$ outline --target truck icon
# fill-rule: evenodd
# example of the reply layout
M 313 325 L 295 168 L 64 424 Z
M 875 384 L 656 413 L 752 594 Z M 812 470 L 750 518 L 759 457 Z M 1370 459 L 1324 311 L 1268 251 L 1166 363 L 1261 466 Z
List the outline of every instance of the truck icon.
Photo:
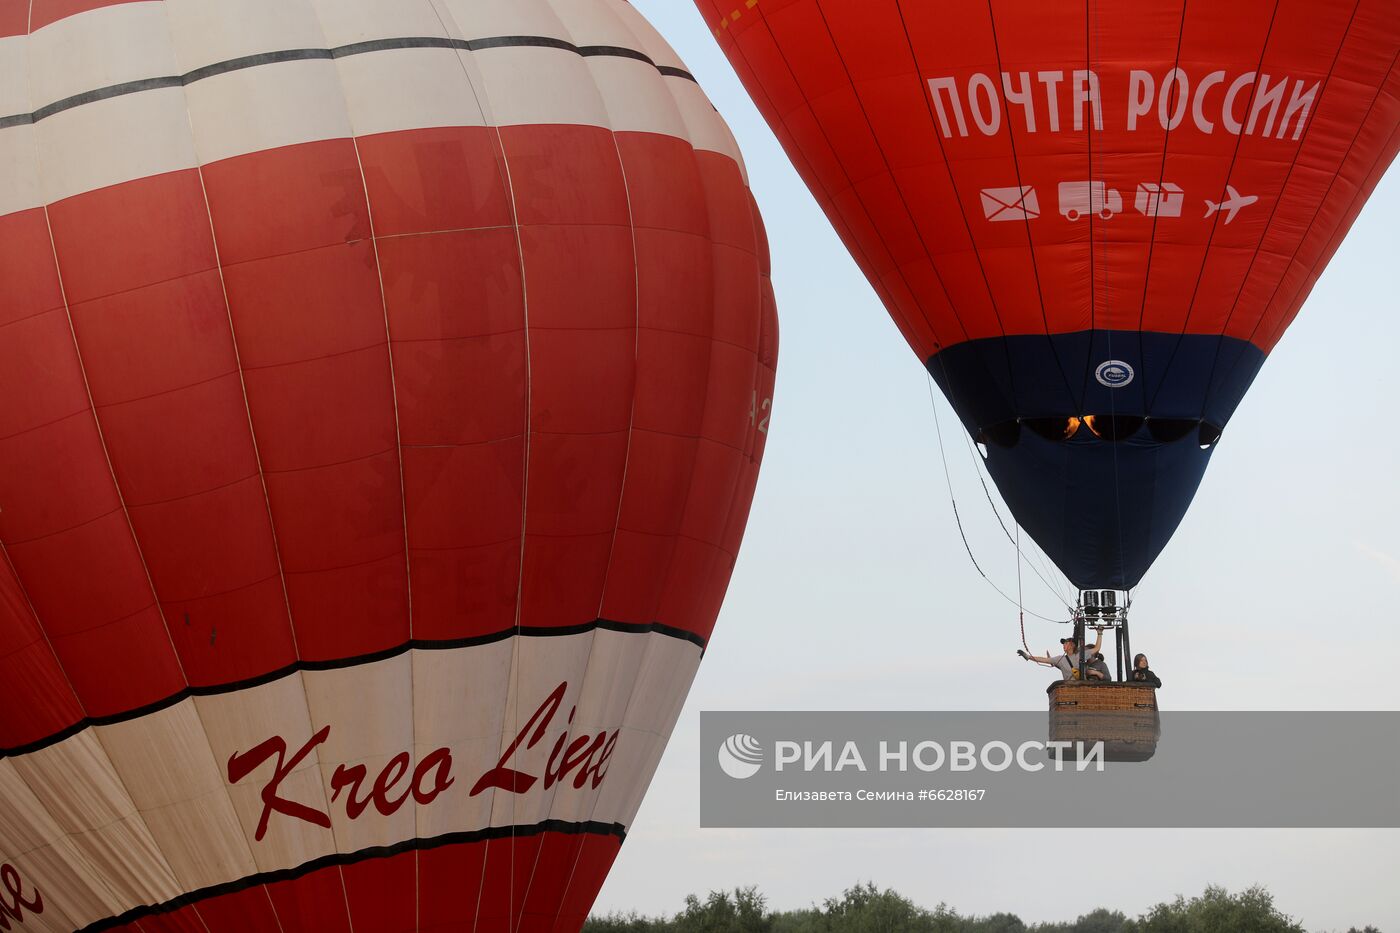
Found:
M 1094 212 L 1106 221 L 1116 214 L 1122 212 L 1123 204 L 1121 194 L 1115 189 L 1108 188 L 1105 181 L 1061 182 L 1058 187 L 1059 212 L 1071 222 L 1077 221 L 1080 217 Z

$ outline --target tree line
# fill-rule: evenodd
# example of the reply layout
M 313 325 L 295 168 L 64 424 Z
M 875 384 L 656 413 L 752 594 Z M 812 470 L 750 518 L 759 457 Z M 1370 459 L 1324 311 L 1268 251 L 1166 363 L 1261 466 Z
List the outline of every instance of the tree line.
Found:
M 710 892 L 705 898 L 689 895 L 682 910 L 672 916 L 645 917 L 634 912 L 589 917 L 583 933 L 1307 933 L 1301 925 L 1275 907 L 1271 893 L 1258 885 L 1233 895 L 1221 887 L 1208 887 L 1200 896 L 1159 903 L 1134 919 L 1119 911 L 1098 908 L 1071 922 L 1028 924 L 1012 913 L 965 917 L 943 904 L 927 910 L 897 892 L 868 883 L 849 888 L 840 896 L 808 908 L 789 911 L 772 911 L 756 887 Z M 1346 933 L 1381 933 L 1369 924 L 1363 929 L 1352 928 Z

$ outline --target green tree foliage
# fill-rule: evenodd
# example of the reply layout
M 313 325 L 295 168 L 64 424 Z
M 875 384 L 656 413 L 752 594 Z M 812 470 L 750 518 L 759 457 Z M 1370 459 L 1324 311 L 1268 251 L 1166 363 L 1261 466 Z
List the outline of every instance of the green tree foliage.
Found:
M 1306 933 L 1301 926 L 1275 908 L 1272 895 L 1262 887 L 1255 886 L 1237 895 L 1232 895 L 1222 887 L 1210 886 L 1202 895 L 1188 900 L 1179 895 L 1172 903 L 1158 904 L 1141 917 L 1126 926 L 1125 933 Z
M 1066 923 L 1041 923 L 1029 928 L 1037 933 L 1124 933 L 1128 920 L 1122 912 L 1098 908 L 1072 922 Z
M 942 923 L 947 919 L 942 905 L 931 912 L 919 907 L 893 890 L 880 890 L 872 882 L 846 890 L 840 898 L 827 899 L 821 907 L 811 912 L 812 924 L 798 929 L 824 933 L 886 933 L 890 931 L 909 931 L 913 933 L 951 933 L 957 928 Z
M 703 900 L 695 895 L 688 896 L 683 910 L 671 917 L 650 918 L 631 913 L 589 918 L 584 933 L 1306 933 L 1298 923 L 1277 910 L 1268 891 L 1258 886 L 1234 895 L 1214 885 L 1197 897 L 1158 904 L 1134 920 L 1120 912 L 1099 908 L 1071 922 L 1027 924 L 1014 914 L 1002 913 L 979 917 L 964 917 L 942 904 L 927 910 L 893 890 L 861 883 L 811 908 L 780 912 L 769 911 L 764 896 L 754 887 L 710 892 Z M 1347 933 L 1381 933 L 1373 926 L 1351 929 Z
M 732 892 L 711 892 L 703 902 L 694 895 L 687 896 L 684 910 L 678 914 L 666 929 L 675 933 L 770 933 L 773 925 L 773 916 L 767 911 L 765 898 L 753 886 L 745 888 L 737 888 Z

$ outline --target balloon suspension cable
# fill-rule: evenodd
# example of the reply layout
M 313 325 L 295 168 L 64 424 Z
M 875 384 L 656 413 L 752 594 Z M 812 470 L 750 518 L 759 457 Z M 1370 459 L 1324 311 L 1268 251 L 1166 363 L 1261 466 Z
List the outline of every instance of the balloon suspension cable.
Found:
M 1047 573 L 1042 573 L 1028 555 L 1021 548 L 1019 537 L 1019 523 L 1013 521 L 1016 526 L 1016 533 L 1014 538 L 991 495 L 984 471 L 969 434 L 966 439 L 970 456 L 989 507 L 1008 541 L 1014 545 L 1019 560 L 1024 557 L 1027 565 L 1045 586 L 1064 607 L 1068 613 L 1073 614 L 1074 608 L 1070 600 L 1059 587 L 1050 580 L 1046 575 L 1054 576 L 1054 572 L 1042 558 L 1042 565 Z M 1020 571 L 1018 562 L 1018 576 Z
M 971 548 L 961 519 L 951 481 L 951 474 L 947 459 L 946 452 L 931 379 L 928 386 L 939 445 L 939 449 L 952 510 L 961 539 L 970 560 L 980 576 L 994 591 L 1010 604 L 1016 605 L 1023 614 L 1027 612 L 1019 599 L 1014 599 L 1000 588 L 986 573 L 977 560 Z M 1042 620 L 1058 624 L 1064 621 L 1045 616 L 1030 610 L 1030 615 Z M 1019 556 L 1020 552 L 1018 546 L 1018 579 L 1019 577 Z
M 1025 651 L 1029 654 L 1030 650 L 1027 642 L 1025 628 L 1025 610 L 1022 601 L 1022 576 L 1021 572 L 1022 556 L 1019 543 L 1019 523 L 1016 523 L 1016 539 L 1017 589 L 1020 631 L 1021 642 Z

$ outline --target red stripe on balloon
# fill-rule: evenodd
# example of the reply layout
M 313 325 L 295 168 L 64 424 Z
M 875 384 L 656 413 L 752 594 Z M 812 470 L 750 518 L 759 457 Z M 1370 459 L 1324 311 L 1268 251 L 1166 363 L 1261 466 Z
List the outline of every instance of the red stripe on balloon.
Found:
M 1134 16 L 1086 23 L 1084 13 L 1031 4 L 836 4 L 821 8 L 788 0 L 763 0 L 750 9 L 701 0 L 697 3 L 763 113 L 921 360 L 967 338 L 1111 329 L 1234 336 L 1269 352 L 1345 228 L 1356 186 L 1370 171 L 1400 110 L 1394 94 L 1383 92 L 1397 37 L 1396 19 L 1384 3 L 1336 4 L 1278 13 L 1248 5 L 1225 9 L 1168 1 L 1134 8 Z M 1264 74 L 1292 98 L 1316 86 L 1311 109 L 1292 108 L 1284 131 L 1284 101 L 1263 101 L 1258 126 L 1239 135 L 1224 128 L 1231 118 L 1250 125 L 1250 102 Z M 1102 128 L 1073 103 L 1064 84 L 1088 67 L 1102 84 Z M 1178 64 L 1192 83 L 1182 119 L 1168 130 L 1161 82 Z M 1174 210 L 1149 214 L 1145 185 L 1177 185 L 1182 199 Z M 1094 214 L 1073 208 L 1074 198 L 1093 181 L 1116 206 Z M 1159 93 L 1148 113 L 1131 112 L 1129 89 L 1149 73 Z M 987 88 L 999 116 L 980 128 L 968 95 L 974 87 Z M 1036 193 L 1026 210 L 997 211 L 995 198 L 1024 188 Z M 1224 112 L 1225 86 L 1241 79 L 1231 113 Z M 1221 210 L 1229 184 L 1244 203 Z M 1054 98 L 1038 80 L 1063 78 Z
M 58 665 L 19 615 L 0 628 L 0 665 L 30 669 L 55 699 L 3 705 L 0 748 L 33 742 L 87 716 L 122 715 L 194 687 L 241 683 L 303 660 L 334 661 L 396 648 L 414 639 L 460 639 L 527 627 L 658 622 L 708 638 L 738 549 L 771 409 L 776 330 L 761 223 L 735 162 L 673 138 L 582 126 L 516 126 L 501 131 L 461 126 L 307 143 L 138 180 L 68 198 L 42 209 L 0 217 L 1 326 L 16 339 L 0 340 L 0 453 L 10 466 L 0 477 L 0 528 L 23 600 L 32 602 Z M 55 688 L 66 674 L 76 701 Z
M 5 271 L 6 297 L 0 304 L 0 324 L 8 332 L 1 344 L 16 355 L 0 371 L 0 396 L 6 399 L 0 450 L 7 467 L 0 477 L 0 494 L 8 505 L 0 514 L 0 535 L 27 603 L 32 604 L 64 673 L 89 715 L 99 716 L 144 706 L 185 686 L 106 457 L 104 443 L 88 403 L 84 371 L 76 351 L 44 211 L 34 210 L 0 217 L 0 271 Z M 43 701 L 29 707 L 6 702 L 0 715 L 0 733 L 34 735 L 38 721 L 50 725 Z M 21 632 L 19 642 L 0 642 L 0 658 L 25 643 Z
M 30 0 L 0 0 L 0 38 L 27 34 Z
M 346 933 L 350 930 L 508 930 L 526 933 L 572 933 L 580 929 L 622 844 L 616 836 L 547 832 L 539 834 L 444 846 L 318 869 L 296 878 L 202 899 L 173 911 L 151 914 L 113 929 L 125 933 L 188 933 L 278 933 Z
M 32 0 L 32 17 L 29 24 L 29 31 L 35 31 L 60 20 L 96 9 L 137 1 L 138 0 Z

